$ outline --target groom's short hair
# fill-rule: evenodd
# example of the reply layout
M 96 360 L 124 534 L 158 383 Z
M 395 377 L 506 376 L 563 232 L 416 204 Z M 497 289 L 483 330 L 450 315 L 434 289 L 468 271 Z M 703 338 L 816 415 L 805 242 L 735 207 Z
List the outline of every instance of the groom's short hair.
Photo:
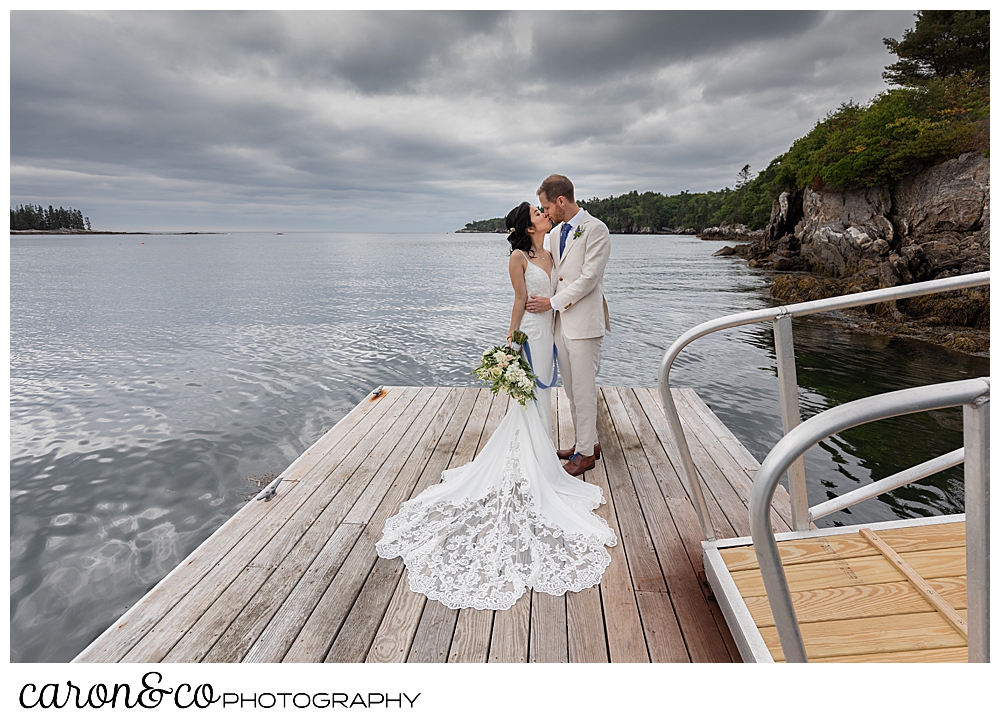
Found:
M 539 196 L 544 195 L 549 201 L 554 201 L 561 195 L 571 202 L 575 202 L 574 193 L 574 187 L 570 179 L 562 175 L 554 174 L 547 177 L 541 184 L 536 193 Z

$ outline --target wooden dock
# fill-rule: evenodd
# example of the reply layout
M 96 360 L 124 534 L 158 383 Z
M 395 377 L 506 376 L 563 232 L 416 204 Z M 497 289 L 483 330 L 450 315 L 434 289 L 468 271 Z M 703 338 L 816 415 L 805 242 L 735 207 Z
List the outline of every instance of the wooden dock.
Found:
M 602 488 L 608 503 L 598 508 L 620 539 L 600 586 L 559 597 L 528 592 L 508 611 L 451 610 L 409 590 L 402 561 L 377 558 L 374 548 L 386 519 L 407 499 L 440 480 L 441 470 L 471 461 L 505 414 L 508 399 L 478 388 L 388 387 L 380 399 L 363 401 L 286 470 L 276 496 L 268 502 L 252 500 L 79 655 L 74 662 L 736 662 L 742 659 L 721 611 L 704 579 L 700 526 L 688 493 L 675 471 L 677 454 L 654 389 L 605 387 L 600 390 L 598 432 L 604 456 L 584 479 Z M 757 462 L 692 390 L 673 390 L 720 538 L 749 535 L 747 505 Z M 556 441 L 569 445 L 574 437 L 562 388 L 553 398 Z M 776 533 L 789 530 L 790 508 L 787 493 L 780 487 L 771 516 Z
M 778 535 L 778 546 L 809 661 L 821 662 L 967 662 L 968 656 L 966 602 L 966 532 L 963 514 Z M 747 538 L 705 543 L 707 571 L 745 660 L 784 662 L 784 657 L 751 540 Z

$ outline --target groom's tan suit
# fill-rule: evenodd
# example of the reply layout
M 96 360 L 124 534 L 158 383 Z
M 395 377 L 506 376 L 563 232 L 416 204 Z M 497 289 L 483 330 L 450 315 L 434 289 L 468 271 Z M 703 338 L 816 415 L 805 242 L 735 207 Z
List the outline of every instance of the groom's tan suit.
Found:
M 610 253 L 609 231 L 604 223 L 583 211 L 576 225 L 567 237 L 564 250 L 560 255 L 560 237 L 563 224 L 553 227 L 550 233 L 550 249 L 555 259 L 556 290 L 550 302 L 556 312 L 554 337 L 558 353 L 559 370 L 570 404 L 571 415 L 575 430 L 576 453 L 591 456 L 596 440 L 596 407 L 597 403 L 596 374 L 599 363 L 601 345 L 605 331 L 610 329 L 607 304 L 603 294 L 603 275 Z

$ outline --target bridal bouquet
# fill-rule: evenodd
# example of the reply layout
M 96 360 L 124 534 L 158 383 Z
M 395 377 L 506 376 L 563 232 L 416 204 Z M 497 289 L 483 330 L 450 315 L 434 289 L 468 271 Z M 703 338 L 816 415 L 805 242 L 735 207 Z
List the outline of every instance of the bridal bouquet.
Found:
M 536 399 L 534 391 L 536 377 L 528 363 L 519 353 L 522 345 L 527 341 L 528 336 L 519 330 L 514 332 L 511 345 L 496 346 L 484 352 L 481 362 L 473 372 L 475 376 L 490 385 L 490 390 L 494 395 L 502 391 L 524 406 L 529 399 Z

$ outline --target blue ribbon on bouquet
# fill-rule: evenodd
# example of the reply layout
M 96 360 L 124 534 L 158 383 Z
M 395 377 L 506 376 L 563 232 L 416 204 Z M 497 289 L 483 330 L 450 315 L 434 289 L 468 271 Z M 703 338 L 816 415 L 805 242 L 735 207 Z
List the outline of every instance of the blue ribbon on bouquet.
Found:
M 542 389 L 546 389 L 555 386 L 558 376 L 557 347 L 553 343 L 553 364 L 551 381 L 547 384 L 542 383 L 540 376 L 536 381 L 537 386 Z M 535 369 L 531 355 L 529 343 L 526 340 L 523 345 L 523 349 L 526 355 L 527 359 L 533 370 Z

